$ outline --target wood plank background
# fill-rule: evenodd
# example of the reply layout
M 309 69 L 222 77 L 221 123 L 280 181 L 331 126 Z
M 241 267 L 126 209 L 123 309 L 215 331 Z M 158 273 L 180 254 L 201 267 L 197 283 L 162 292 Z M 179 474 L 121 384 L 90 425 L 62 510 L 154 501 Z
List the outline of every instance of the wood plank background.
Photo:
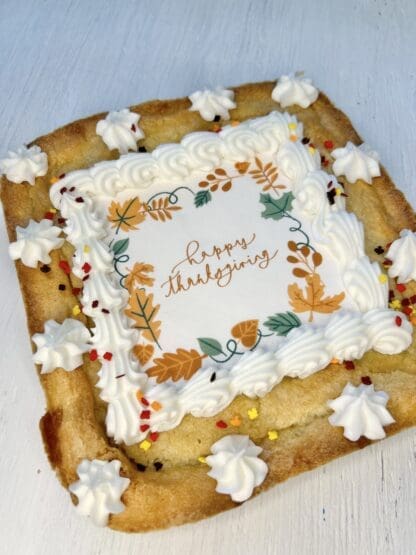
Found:
M 416 3 L 412 0 L 313 1 L 219 0 L 117 0 L 0 0 L 0 154 L 58 126 L 98 111 L 116 109 L 147 99 L 184 96 L 203 86 L 228 85 L 273 78 L 292 70 L 304 70 L 349 115 L 363 137 L 377 150 L 397 185 L 404 190 L 415 207 L 416 203 L 415 177 L 416 99 Z M 87 520 L 77 516 L 65 491 L 59 486 L 45 458 L 36 424 L 44 411 L 44 400 L 32 366 L 30 347 L 25 328 L 25 317 L 12 263 L 8 259 L 5 229 L 0 221 L 0 554 L 106 554 L 110 553 L 203 554 L 412 554 L 416 552 L 416 438 L 413 430 L 290 481 L 234 511 L 195 525 L 139 536 L 129 536 L 94 528 Z

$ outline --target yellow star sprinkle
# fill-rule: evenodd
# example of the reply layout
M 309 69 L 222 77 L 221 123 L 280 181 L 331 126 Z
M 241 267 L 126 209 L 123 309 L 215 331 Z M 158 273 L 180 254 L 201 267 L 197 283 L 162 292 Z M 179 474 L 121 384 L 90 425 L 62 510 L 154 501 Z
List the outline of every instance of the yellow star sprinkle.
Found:
M 241 421 L 240 417 L 236 415 L 230 420 L 230 424 L 233 426 L 237 427 L 241 425 Z
M 254 420 L 258 418 L 259 414 L 257 408 L 253 407 L 247 411 L 248 416 L 250 420 Z
M 337 196 L 340 196 L 342 194 L 342 190 L 340 188 L 336 188 L 335 191 Z
M 387 278 L 388 279 L 386 274 L 380 274 L 378 278 L 380 283 L 383 284 L 387 282 Z
M 89 253 L 90 251 L 90 247 L 89 245 L 85 245 L 83 248 L 83 252 L 85 253 Z
M 400 309 L 401 307 L 401 301 L 399 299 L 395 299 L 389 303 L 389 307 L 393 309 Z
M 268 432 L 268 438 L 273 441 L 277 439 L 278 439 L 279 435 L 277 431 L 275 430 L 271 430 L 269 431 Z
M 81 313 L 81 309 L 80 309 L 79 305 L 75 305 L 72 310 L 73 315 L 76 316 Z
M 293 123 L 289 123 L 288 126 L 290 130 L 295 130 L 297 126 L 297 124 L 292 122 Z
M 198 456 L 198 461 L 203 464 L 207 464 L 206 461 L 205 457 L 204 456 L 200 456 L 199 458 Z
M 140 448 L 145 451 L 145 452 L 149 450 L 152 444 L 151 442 L 147 440 L 143 440 L 139 445 Z

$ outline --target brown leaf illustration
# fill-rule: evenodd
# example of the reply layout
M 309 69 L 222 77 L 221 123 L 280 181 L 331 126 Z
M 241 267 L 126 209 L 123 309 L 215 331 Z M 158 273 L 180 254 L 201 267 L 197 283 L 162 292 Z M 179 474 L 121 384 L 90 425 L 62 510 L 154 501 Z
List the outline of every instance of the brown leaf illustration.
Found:
M 107 218 L 111 223 L 112 227 L 116 228 L 116 233 L 120 230 L 126 231 L 137 230 L 139 224 L 145 220 L 146 213 L 143 209 L 143 205 L 139 198 L 135 197 L 127 200 L 125 202 L 121 203 L 114 201 L 110 205 Z
M 173 218 L 171 212 L 181 210 L 182 207 L 170 204 L 169 197 L 164 198 L 154 199 L 151 203 L 146 206 L 145 209 L 149 214 L 152 219 L 156 221 L 160 221 L 164 222 Z
M 154 321 L 161 305 L 153 305 L 153 294 L 147 294 L 144 289 L 137 289 L 130 293 L 129 305 L 125 311 L 127 316 L 134 320 L 136 328 L 140 330 L 143 337 L 149 341 L 157 343 L 160 336 L 161 330 L 160 331 L 161 321 Z
M 249 167 L 249 162 L 238 162 L 234 164 L 236 169 L 241 175 L 246 173 Z
M 275 182 L 278 176 L 278 170 L 276 166 L 274 166 L 272 162 L 269 162 L 264 165 L 260 159 L 256 157 L 255 162 L 256 168 L 250 171 L 249 173 L 256 182 L 256 183 L 260 185 L 264 185 L 262 189 L 263 191 L 267 191 L 271 189 L 282 189 L 287 188 L 283 185 L 274 185 Z
M 171 379 L 175 382 L 181 379 L 189 380 L 202 365 L 203 355 L 192 349 L 188 351 L 183 349 L 177 349 L 175 353 L 164 353 L 163 356 L 154 360 L 154 365 L 146 373 L 151 377 L 156 377 L 157 382 L 160 383 Z
M 147 275 L 154 271 L 154 266 L 150 264 L 146 264 L 141 262 L 137 262 L 129 272 L 128 276 L 124 279 L 124 285 L 129 291 L 137 284 L 145 286 L 152 286 L 154 282 L 154 278 Z
M 240 340 L 245 347 L 250 348 L 254 345 L 257 339 L 257 333 L 259 321 L 257 320 L 247 320 L 241 322 L 237 324 L 231 329 L 231 333 L 234 338 Z
M 304 312 L 310 312 L 309 321 L 313 321 L 313 312 L 324 313 L 331 313 L 339 309 L 342 302 L 345 296 L 343 292 L 333 296 L 324 297 L 324 286 L 318 274 L 309 274 L 305 277 L 306 287 L 304 291 L 295 283 L 288 286 L 288 294 L 290 299 L 290 303 L 294 311 L 299 313 Z
M 133 349 L 133 353 L 139 361 L 142 366 L 145 366 L 151 359 L 153 355 L 154 351 L 154 346 L 151 344 L 143 345 L 145 344 L 137 344 Z

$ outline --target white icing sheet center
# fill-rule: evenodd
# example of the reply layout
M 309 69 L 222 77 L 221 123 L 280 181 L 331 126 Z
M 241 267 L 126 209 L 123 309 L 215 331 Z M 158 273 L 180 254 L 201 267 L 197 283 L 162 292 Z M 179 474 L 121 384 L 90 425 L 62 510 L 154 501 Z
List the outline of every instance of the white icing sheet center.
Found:
M 151 154 L 132 154 L 69 174 L 52 187 L 51 200 L 67 220 L 67 238 L 76 248 L 74 272 L 82 277 L 85 261 L 92 267 L 84 284 L 82 302 L 85 313 L 95 321 L 92 341 L 102 364 L 98 385 L 102 398 L 108 402 L 107 431 L 116 441 L 131 444 L 143 439 L 150 431 L 163 431 L 176 427 L 186 413 L 211 417 L 225 408 L 238 395 L 263 396 L 285 376 L 302 378 L 325 367 L 333 357 L 343 360 L 358 358 L 371 348 L 390 353 L 404 351 L 411 343 L 411 327 L 404 316 L 400 328 L 394 323 L 398 313 L 387 309 L 387 284 L 382 281 L 380 268 L 365 256 L 362 225 L 353 214 L 347 213 L 336 179 L 321 170 L 318 151 L 288 138 L 294 133 L 301 138 L 303 129 L 292 116 L 275 113 L 224 129 L 219 133 L 194 133 L 184 138 L 181 144 L 160 146 Z M 151 376 L 150 380 L 131 352 L 137 344 L 142 345 L 141 357 L 153 356 L 145 366 Z M 305 309 L 310 291 L 323 290 L 317 295 L 319 310 Z M 146 305 L 148 317 L 156 308 L 151 329 L 146 329 L 148 322 L 136 317 Z M 277 166 L 278 176 L 270 185 L 258 173 L 269 171 Z M 139 388 L 151 406 L 155 400 L 157 409 L 143 407 L 135 396 Z M 178 271 L 186 288 L 191 278 L 193 285 L 186 291 L 179 288 Z M 184 362 L 178 375 L 171 371 L 178 361 Z M 111 251 L 116 251 L 117 269 L 114 273 Z M 129 205 L 128 219 L 120 223 L 120 217 Z M 165 367 L 171 379 L 163 381 Z

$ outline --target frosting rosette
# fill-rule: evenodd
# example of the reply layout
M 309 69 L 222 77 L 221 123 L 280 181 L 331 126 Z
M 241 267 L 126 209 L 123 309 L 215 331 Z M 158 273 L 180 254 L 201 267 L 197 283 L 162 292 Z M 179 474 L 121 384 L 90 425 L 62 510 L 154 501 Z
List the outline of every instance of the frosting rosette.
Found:
M 309 107 L 318 97 L 318 91 L 314 86 L 311 79 L 298 75 L 291 74 L 289 75 L 284 75 L 279 78 L 272 92 L 272 99 L 280 104 L 283 108 L 296 104 L 303 108 Z
M 51 260 L 50 251 L 61 247 L 65 240 L 59 236 L 62 230 L 58 227 L 54 226 L 50 220 L 45 219 L 38 222 L 31 220 L 25 228 L 17 226 L 16 229 L 17 240 L 9 245 L 9 253 L 12 259 L 16 260 L 20 259 L 25 266 L 35 268 L 39 262 L 47 265 Z
M 350 183 L 354 183 L 360 179 L 370 184 L 373 177 L 381 176 L 379 162 L 379 157 L 377 153 L 364 143 L 358 146 L 354 145 L 352 142 L 348 141 L 345 147 L 336 149 L 331 152 L 331 155 L 335 160 L 333 164 L 333 170 L 336 176 L 345 175 L 347 179 Z
M 411 280 L 416 280 L 416 233 L 408 229 L 405 229 L 400 232 L 400 236 L 391 245 L 386 255 L 393 263 L 388 270 L 389 277 L 397 278 L 400 283 L 406 283 Z
M 115 460 L 109 462 L 96 459 L 92 460 L 84 459 L 79 465 L 77 469 L 77 473 L 79 477 L 78 481 L 69 485 L 69 491 L 78 498 L 78 503 L 76 509 L 81 515 L 90 517 L 96 526 L 104 526 L 107 524 L 109 515 L 121 513 L 125 507 L 121 500 L 121 496 L 130 484 L 130 479 L 120 476 L 121 461 Z
M 234 91 L 218 87 L 213 90 L 206 89 L 201 91 L 196 91 L 189 96 L 192 106 L 188 109 L 191 111 L 198 111 L 203 119 L 207 121 L 213 121 L 217 115 L 224 120 L 230 119 L 229 110 L 236 108 L 236 105 L 234 101 Z
M 137 151 L 137 141 L 144 137 L 144 135 L 138 124 L 140 118 L 139 114 L 134 113 L 127 109 L 109 112 L 105 119 L 98 121 L 96 128 L 96 133 L 101 136 L 104 142 L 110 150 L 117 149 L 121 154 L 125 154 L 130 150 Z
M 230 495 L 233 501 L 242 502 L 248 499 L 252 495 L 254 488 L 260 485 L 264 480 L 268 471 L 267 464 L 258 456 L 262 452 L 262 448 L 258 447 L 250 440 L 249 436 L 243 435 L 229 435 L 224 437 L 211 446 L 212 455 L 206 457 L 206 462 L 212 468 L 207 474 L 217 481 L 216 492 Z
M 47 154 L 42 152 L 39 146 L 34 145 L 29 148 L 23 145 L 14 151 L 9 151 L 8 156 L 0 161 L 0 172 L 6 175 L 7 179 L 12 182 L 18 184 L 25 182 L 34 185 L 36 177 L 40 177 L 46 175 L 48 167 Z
M 328 402 L 328 406 L 335 412 L 329 418 L 330 425 L 344 427 L 344 436 L 351 441 L 356 441 L 362 436 L 372 440 L 382 439 L 386 436 L 383 426 L 396 422 L 386 407 L 389 398 L 388 394 L 382 391 L 375 391 L 373 384 L 369 385 L 361 384 L 357 387 L 348 383 L 339 397 Z

